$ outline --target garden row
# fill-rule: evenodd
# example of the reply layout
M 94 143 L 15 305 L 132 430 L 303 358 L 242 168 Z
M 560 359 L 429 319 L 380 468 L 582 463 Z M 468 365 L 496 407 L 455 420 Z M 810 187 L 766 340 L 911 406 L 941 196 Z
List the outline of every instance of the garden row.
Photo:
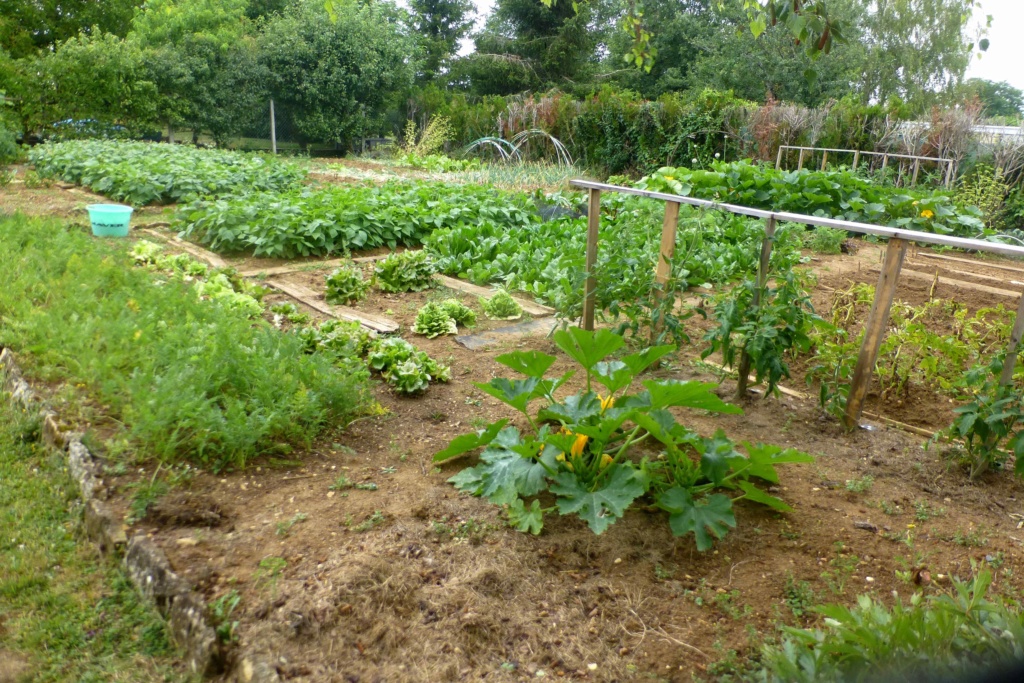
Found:
M 136 206 L 179 202 L 190 198 L 235 192 L 269 190 L 278 191 L 298 186 L 306 174 L 295 165 L 267 156 L 197 148 L 192 146 L 106 140 L 76 140 L 38 146 L 29 151 L 29 159 L 41 176 L 81 185 L 101 194 Z
M 139 241 L 129 255 L 120 245 L 101 242 L 53 221 L 0 216 L 0 238 L 9 246 L 1 256 L 0 343 L 20 353 L 28 369 L 39 378 L 81 387 L 103 407 L 102 418 L 115 424 L 106 441 L 111 449 L 130 445 L 168 462 L 186 460 L 215 470 L 243 466 L 256 455 L 289 452 L 293 447 L 309 445 L 324 429 L 343 427 L 349 420 L 374 408 L 369 377 L 374 371 L 401 393 L 420 393 L 430 381 L 448 381 L 451 371 L 399 337 L 377 339 L 357 324 L 331 320 L 315 325 L 291 306 L 277 306 L 267 314 L 261 300 L 267 290 L 250 284 L 230 269 L 213 269 L 184 255 L 165 255 L 157 244 Z M 274 318 L 288 317 L 292 325 L 287 334 L 274 326 Z

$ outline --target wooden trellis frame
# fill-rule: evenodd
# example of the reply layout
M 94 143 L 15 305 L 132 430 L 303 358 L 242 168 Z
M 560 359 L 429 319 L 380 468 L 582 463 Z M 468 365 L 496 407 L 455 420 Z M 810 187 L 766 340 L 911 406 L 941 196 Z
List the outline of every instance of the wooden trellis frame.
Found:
M 947 189 L 951 187 L 955 177 L 955 161 L 951 159 L 883 152 L 830 148 L 821 148 L 784 145 L 779 146 L 775 169 L 780 171 L 785 151 L 798 151 L 798 163 L 797 170 L 802 170 L 804 166 L 805 153 L 809 152 L 811 157 L 818 152 L 822 152 L 822 158 L 820 170 L 825 170 L 829 153 L 853 155 L 852 169 L 857 170 L 862 156 L 875 157 L 882 157 L 882 170 L 887 169 L 890 159 L 913 161 L 913 170 L 910 185 L 916 185 L 922 162 L 929 162 L 945 168 L 943 175 L 943 184 Z
M 785 212 L 776 212 L 668 194 L 581 180 L 571 180 L 570 186 L 589 191 L 586 261 L 587 276 L 584 291 L 584 307 L 581 324 L 584 329 L 593 330 L 595 321 L 596 266 L 600 220 L 600 199 L 602 192 L 614 192 L 641 196 L 666 202 L 666 206 L 659 260 L 656 269 L 656 281 L 663 283 L 668 281 L 675 247 L 678 215 L 682 203 L 766 220 L 765 237 L 761 244 L 758 277 L 759 292 L 767 282 L 770 257 L 776 225 L 780 222 L 791 222 L 816 227 L 826 227 L 887 238 L 888 242 L 872 308 L 865 323 L 865 333 L 850 386 L 844 418 L 847 427 L 855 427 L 861 417 L 878 353 L 888 325 L 891 308 L 908 243 L 938 245 L 1024 258 L 1024 247 L 1013 245 Z M 1011 383 L 1019 345 L 1024 334 L 1024 293 L 1020 299 L 1001 378 L 1003 384 Z M 750 361 L 743 353 L 739 365 L 739 393 L 745 394 Z

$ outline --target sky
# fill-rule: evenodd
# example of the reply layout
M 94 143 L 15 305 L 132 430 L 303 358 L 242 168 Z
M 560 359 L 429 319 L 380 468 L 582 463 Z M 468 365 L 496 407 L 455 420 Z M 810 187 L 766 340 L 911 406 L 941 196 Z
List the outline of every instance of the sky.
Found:
M 989 50 L 978 57 L 976 53 L 966 74 L 967 78 L 975 77 L 998 82 L 1004 81 L 1024 91 L 1024 41 L 1021 37 L 1020 30 L 1024 25 L 1024 0 L 981 0 L 982 5 L 981 10 L 975 12 L 975 16 L 983 21 L 986 15 L 993 15 L 993 21 L 988 37 L 991 43 Z M 484 20 L 491 10 L 494 0 L 474 0 L 477 12 L 477 25 L 482 26 Z M 459 53 L 466 54 L 472 51 L 472 41 L 466 40 Z
M 989 32 L 990 48 L 979 58 L 976 54 L 967 72 L 967 78 L 975 77 L 998 82 L 1005 81 L 1020 90 L 1024 90 L 1024 41 L 1021 40 L 1020 27 L 1024 25 L 1024 0 L 982 0 L 982 9 L 975 14 L 980 16 L 993 15 L 993 23 Z

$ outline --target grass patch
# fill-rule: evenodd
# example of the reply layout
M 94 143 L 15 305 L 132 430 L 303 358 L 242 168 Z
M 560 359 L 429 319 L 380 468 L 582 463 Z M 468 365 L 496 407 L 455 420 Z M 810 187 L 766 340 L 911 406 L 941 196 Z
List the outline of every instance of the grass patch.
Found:
M 368 371 L 358 361 L 305 353 L 304 344 L 296 335 L 282 333 L 262 320 L 254 321 L 214 299 L 202 301 L 191 283 L 132 267 L 124 242 L 104 242 L 55 222 L 16 217 L 0 217 L 0 313 L 0 343 L 20 353 L 28 372 L 47 382 L 71 382 L 90 392 L 137 446 L 167 462 L 187 461 L 216 470 L 241 466 L 260 454 L 288 454 L 296 444 L 304 445 L 328 425 L 342 425 L 368 405 Z
M 0 408 L 0 523 L 4 530 L 0 537 L 0 659 L 11 653 L 26 666 L 15 681 L 101 683 L 125 681 L 181 681 L 189 680 L 173 667 L 164 625 L 156 613 L 141 602 L 121 570 L 79 540 L 79 517 L 75 488 L 64 467 L 63 458 L 32 442 L 34 429 L 22 414 L 14 412 L 4 400 Z

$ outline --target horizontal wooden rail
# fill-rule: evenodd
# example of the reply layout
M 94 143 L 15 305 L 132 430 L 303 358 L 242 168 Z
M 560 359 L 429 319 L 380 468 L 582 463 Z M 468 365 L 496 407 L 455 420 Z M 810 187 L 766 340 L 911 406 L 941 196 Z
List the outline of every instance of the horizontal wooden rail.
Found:
M 765 236 L 762 240 L 758 274 L 758 295 L 767 281 L 770 251 L 777 221 L 838 229 L 856 233 L 888 238 L 884 262 L 881 267 L 873 305 L 865 325 L 865 333 L 851 383 L 843 422 L 850 428 L 855 427 L 861 417 L 878 353 L 888 325 L 890 311 L 909 242 L 1024 257 L 1024 246 L 886 227 L 844 220 L 765 210 L 665 193 L 649 191 L 582 180 L 571 180 L 569 186 L 589 191 L 589 199 L 584 307 L 580 325 L 585 329 L 594 330 L 597 281 L 596 268 L 600 217 L 600 200 L 602 193 L 611 192 L 634 195 L 667 202 L 658 266 L 655 277 L 659 287 L 666 281 L 671 271 L 668 261 L 671 257 L 677 232 L 678 204 L 686 204 L 766 220 Z M 1024 336 L 1024 296 L 1021 296 L 1017 318 L 1004 366 L 1003 380 L 1011 376 L 1018 346 Z M 749 362 L 745 352 L 740 357 L 740 380 L 737 387 L 741 399 L 746 397 L 746 378 Z
M 860 234 L 867 234 L 888 238 L 896 238 L 916 243 L 938 245 L 974 251 L 982 251 L 1016 257 L 1024 257 L 1024 246 L 901 229 L 850 221 L 785 212 L 777 212 L 665 193 L 661 193 L 582 180 L 571 180 L 570 185 L 575 188 L 629 194 L 664 201 L 668 201 L 725 211 L 736 214 L 765 219 L 773 218 L 778 221 L 839 229 Z

